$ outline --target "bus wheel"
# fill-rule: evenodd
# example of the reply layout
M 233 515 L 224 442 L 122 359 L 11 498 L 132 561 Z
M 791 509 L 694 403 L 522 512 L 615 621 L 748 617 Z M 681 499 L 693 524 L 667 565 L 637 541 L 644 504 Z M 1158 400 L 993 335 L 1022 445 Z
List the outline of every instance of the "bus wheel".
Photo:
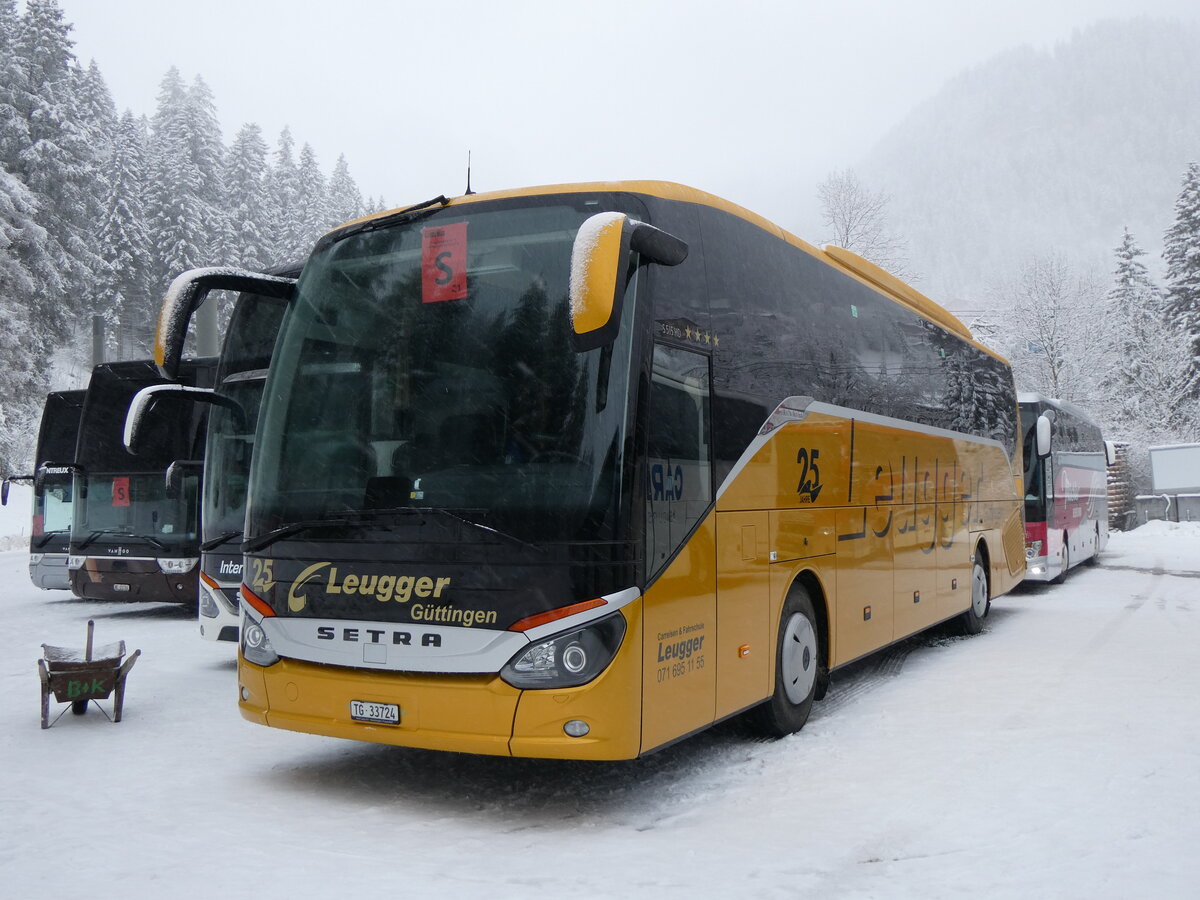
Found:
M 978 554 L 973 565 L 971 580 L 971 604 L 962 615 L 961 620 L 962 629 L 967 634 L 972 635 L 980 633 L 983 628 L 983 620 L 990 607 L 987 572 Z
M 1069 551 L 1068 536 L 1064 534 L 1063 539 L 1063 547 L 1061 561 L 1061 568 L 1060 572 L 1051 582 L 1055 584 L 1062 584 L 1066 579 L 1070 564 L 1070 556 Z
M 775 689 L 771 698 L 756 709 L 758 723 L 764 732 L 780 737 L 799 731 L 807 721 L 815 698 L 820 666 L 820 645 L 816 629 L 816 619 L 810 597 L 803 587 L 797 585 L 792 588 L 782 610 L 777 648 Z

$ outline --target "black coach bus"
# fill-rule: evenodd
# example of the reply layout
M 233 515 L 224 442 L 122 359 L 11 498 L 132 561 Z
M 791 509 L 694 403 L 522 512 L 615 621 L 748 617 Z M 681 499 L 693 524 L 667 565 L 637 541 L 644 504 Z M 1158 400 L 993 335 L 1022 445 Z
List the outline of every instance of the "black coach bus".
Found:
M 168 489 L 166 475 L 173 462 L 199 460 L 203 454 L 207 408 L 180 402 L 158 402 L 153 411 L 155 425 L 135 456 L 125 449 L 124 428 L 129 403 L 141 388 L 165 382 L 152 362 L 148 360 L 105 363 L 94 368 L 82 412 L 74 472 L 75 498 L 69 560 L 71 589 L 80 598 L 175 602 L 193 606 L 197 601 L 198 586 L 200 465 L 185 468 L 176 489 Z M 187 360 L 180 367 L 180 381 L 190 386 L 212 387 L 216 358 Z
M 72 487 L 71 464 L 74 460 L 80 419 L 85 390 L 51 392 L 47 395 L 40 424 L 35 459 L 35 470 L 33 476 L 13 476 L 5 481 L 31 481 L 33 488 L 29 572 L 33 584 L 42 589 L 69 589 L 68 554 L 72 514 Z M 8 498 L 7 485 L 4 492 L 4 503 Z

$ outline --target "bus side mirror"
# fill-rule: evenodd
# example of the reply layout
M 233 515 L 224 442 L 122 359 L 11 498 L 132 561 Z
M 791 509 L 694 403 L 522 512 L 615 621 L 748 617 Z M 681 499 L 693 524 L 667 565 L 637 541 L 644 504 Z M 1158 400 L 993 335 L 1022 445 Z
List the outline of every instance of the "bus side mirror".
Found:
M 1110 467 L 1116 464 L 1117 460 L 1117 448 L 1115 442 L 1106 440 L 1105 439 L 1104 444 L 1106 465 Z
M 10 483 L 20 481 L 27 481 L 40 487 L 37 474 L 33 475 L 10 475 L 5 477 L 0 488 L 0 505 L 7 505 L 10 489 Z
M 1040 415 L 1036 424 L 1036 450 L 1037 456 L 1041 459 L 1048 457 L 1051 452 L 1052 423 L 1049 417 L 1045 415 Z
M 238 427 L 246 428 L 246 414 L 241 405 L 231 398 L 217 393 L 212 388 L 199 388 L 172 383 L 147 386 L 138 391 L 131 400 L 124 423 L 123 442 L 128 453 L 138 455 L 146 430 L 146 420 L 155 402 L 166 399 L 185 400 L 222 406 L 230 409 L 238 420 Z
M 181 495 L 184 483 L 189 476 L 201 476 L 203 469 L 203 461 L 176 460 L 169 465 L 165 473 L 165 493 L 168 498 L 175 499 Z
M 569 294 L 573 347 L 581 353 L 613 342 L 620 323 L 622 302 L 626 288 L 630 251 L 636 252 L 649 262 L 671 266 L 681 264 L 688 255 L 688 244 L 670 234 L 617 212 L 605 212 L 591 216 L 581 225 L 574 242 L 571 255 Z
M 154 362 L 163 376 L 172 381 L 177 380 L 189 326 L 194 313 L 204 302 L 211 290 L 225 290 L 254 293 L 285 300 L 291 297 L 297 279 L 251 272 L 235 268 L 211 267 L 186 271 L 175 278 L 166 292 L 157 322 L 154 349 Z

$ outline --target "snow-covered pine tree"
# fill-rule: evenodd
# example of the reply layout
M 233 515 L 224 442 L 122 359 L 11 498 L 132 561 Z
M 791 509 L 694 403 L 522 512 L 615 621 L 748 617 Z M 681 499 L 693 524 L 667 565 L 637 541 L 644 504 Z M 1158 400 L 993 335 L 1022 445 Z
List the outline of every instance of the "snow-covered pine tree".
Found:
M 235 265 L 259 271 L 273 264 L 273 245 L 267 183 L 267 161 L 268 147 L 257 124 L 248 123 L 238 132 L 226 156 L 223 178 L 226 192 L 224 205 L 227 217 L 227 230 L 222 240 L 219 258 L 222 264 Z
M 98 199 L 93 185 L 101 165 L 82 120 L 81 105 L 76 90 L 81 78 L 72 69 L 75 63 L 68 25 L 55 0 L 29 0 L 15 31 L 12 55 L 19 72 L 12 94 L 13 112 L 25 122 L 27 144 L 18 151 L 10 169 L 38 199 L 41 225 L 47 230 L 47 246 L 62 284 L 57 292 L 39 291 L 34 317 L 56 343 L 67 337 L 77 315 L 85 312 L 94 273 L 101 264 L 95 250 L 95 228 L 99 215 Z
M 310 144 L 306 143 L 301 147 L 297 172 L 298 178 L 297 218 L 300 238 L 300 258 L 305 257 L 320 236 L 329 226 L 326 182 L 315 153 Z
M 83 124 L 87 130 L 88 139 L 94 151 L 102 175 L 106 169 L 107 163 L 117 139 L 119 119 L 114 101 L 96 62 L 92 60 L 87 69 L 77 69 L 77 95 Z
M 16 39 L 19 23 L 14 0 L 0 0 L 0 165 L 10 173 L 16 171 L 18 154 L 29 145 L 28 126 L 25 116 L 18 112 L 17 94 L 25 83 L 25 74 L 16 51 Z
M 339 156 L 329 181 L 327 192 L 327 213 L 326 228 L 334 227 L 362 216 L 364 212 L 362 196 L 351 174 L 344 154 Z
M 37 420 L 48 385 L 44 352 L 48 352 L 49 343 L 41 324 L 34 319 L 36 294 L 48 285 L 54 286 L 57 275 L 55 260 L 47 251 L 47 234 L 38 222 L 39 214 L 36 198 L 20 180 L 0 166 L 0 319 L 4 323 L 0 331 L 0 472 L 9 473 L 29 471 Z
M 146 195 L 146 221 L 152 244 L 153 259 L 149 282 L 152 293 L 161 296 L 173 278 L 184 270 L 201 265 L 205 260 L 208 238 L 205 225 L 213 216 L 212 208 L 202 195 L 204 180 L 192 156 L 193 139 L 186 91 L 178 69 L 172 66 L 161 83 L 156 112 L 151 122 L 152 137 L 148 157 L 149 178 Z
M 225 149 L 214 97 L 206 82 L 198 74 L 187 91 L 184 105 L 191 157 L 199 178 L 198 197 L 204 208 L 203 220 L 197 224 L 200 228 L 200 235 L 197 240 L 204 263 L 220 264 L 222 260 L 212 252 L 218 237 L 227 226 L 225 220 L 227 195 L 223 181 Z
M 1185 335 L 1190 345 L 1191 361 L 1191 376 L 1187 392 L 1192 399 L 1200 398 L 1200 164 L 1193 162 L 1187 168 L 1175 206 L 1175 222 L 1165 234 L 1163 256 L 1167 264 L 1167 295 L 1165 308 L 1168 321 Z
M 268 235 L 272 242 L 272 258 L 279 261 L 298 259 L 309 249 L 308 242 L 304 239 L 300 217 L 300 174 L 294 158 L 294 142 L 289 128 L 285 127 L 280 134 L 267 180 L 270 226 Z
M 108 189 L 99 234 L 100 254 L 105 264 L 97 279 L 97 299 L 107 318 L 116 324 L 118 359 L 149 356 L 153 343 L 152 329 L 157 318 L 160 296 L 150 291 L 149 278 L 152 267 L 151 241 L 145 226 L 145 201 L 146 166 L 143 128 L 129 110 L 121 118 L 109 166 Z

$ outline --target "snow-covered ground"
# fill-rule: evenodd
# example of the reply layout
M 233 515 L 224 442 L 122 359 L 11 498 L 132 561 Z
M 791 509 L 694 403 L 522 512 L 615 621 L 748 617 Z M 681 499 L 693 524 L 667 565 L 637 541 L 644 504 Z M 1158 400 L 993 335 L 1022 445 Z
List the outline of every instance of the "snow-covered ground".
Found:
M 727 724 L 642 760 L 618 764 L 582 764 L 449 755 L 360 744 L 261 728 L 237 715 L 233 646 L 202 641 L 191 618 L 171 607 L 83 602 L 30 586 L 23 551 L 0 553 L 0 849 L 0 896 L 52 898 L 273 897 L 823 897 L 1196 897 L 1200 872 L 1200 525 L 1151 524 L 1113 538 L 1100 566 L 1075 570 L 1065 585 L 1024 590 L 995 602 L 984 633 L 966 639 L 935 630 L 842 672 L 802 733 L 767 743 Z M 124 720 L 112 725 L 95 709 L 40 730 L 37 661 L 41 642 L 82 646 L 89 617 L 99 644 L 121 639 L 143 653 L 129 677 Z

